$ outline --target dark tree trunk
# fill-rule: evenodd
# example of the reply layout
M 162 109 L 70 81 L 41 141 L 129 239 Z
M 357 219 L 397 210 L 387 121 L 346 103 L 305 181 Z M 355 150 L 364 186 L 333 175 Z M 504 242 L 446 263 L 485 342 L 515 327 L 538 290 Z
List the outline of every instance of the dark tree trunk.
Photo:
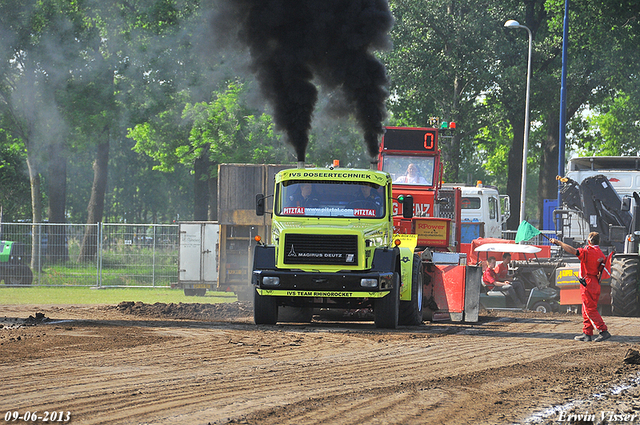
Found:
M 28 149 L 27 154 L 27 165 L 29 173 L 31 189 L 32 209 L 32 224 L 31 264 L 32 270 L 40 270 L 41 262 L 39 257 L 40 253 L 41 236 L 40 232 L 41 228 L 39 224 L 42 222 L 42 213 L 43 205 L 41 191 L 41 176 L 37 169 L 36 163 Z
M 523 144 L 524 138 L 524 123 L 522 118 L 520 119 L 511 119 L 514 135 L 513 145 L 509 152 L 508 159 L 508 169 L 507 192 L 510 198 L 511 206 L 511 215 L 507 222 L 507 230 L 516 230 L 520 223 L 520 212 L 521 192 L 522 170 Z
M 461 161 L 461 135 L 455 132 L 451 135 L 440 132 L 440 144 L 443 154 L 442 162 L 445 164 L 443 176 L 446 182 L 460 182 L 459 177 L 459 173 Z M 460 88 L 459 78 L 455 76 L 453 83 L 453 89 L 449 112 L 446 121 L 457 119 L 457 114 L 459 102 Z
M 209 175 L 210 163 L 208 154 L 206 153 L 195 160 L 194 167 L 194 173 L 195 177 L 194 186 L 194 221 L 205 221 L 208 219 L 209 197 Z
M 440 143 L 443 154 L 442 153 L 443 158 L 444 170 L 443 177 L 446 182 L 458 182 L 460 165 L 461 162 L 460 153 L 461 148 L 460 137 L 457 133 L 452 136 L 440 136 Z
M 218 208 L 217 190 L 218 182 L 218 178 L 211 178 L 208 180 L 209 194 L 209 206 L 208 221 L 216 221 L 218 214 L 217 208 Z
M 94 173 L 94 179 L 88 209 L 87 227 L 84 236 L 79 257 L 79 261 L 90 261 L 95 258 L 97 251 L 98 233 L 96 224 L 102 220 L 104 209 L 104 200 L 107 184 L 109 152 L 109 136 L 107 131 L 105 131 L 105 141 L 97 146 L 97 152 L 93 167 Z
M 62 144 L 53 144 L 49 149 L 48 191 L 49 199 L 49 209 L 48 211 L 49 223 L 65 223 L 66 185 L 67 160 L 63 150 Z M 55 263 L 64 262 L 68 260 L 68 248 L 66 244 L 66 229 L 64 225 L 48 226 L 48 240 L 46 250 L 46 254 L 49 261 Z
M 559 130 L 559 117 L 557 113 L 553 113 L 548 115 L 546 119 L 547 126 L 545 139 L 543 141 L 542 150 L 540 160 L 538 210 L 541 224 L 540 228 L 551 228 L 549 223 L 542 223 L 544 208 L 544 199 L 557 199 L 557 194 L 558 184 L 556 179 L 558 167 L 558 154 L 559 148 L 558 144 Z

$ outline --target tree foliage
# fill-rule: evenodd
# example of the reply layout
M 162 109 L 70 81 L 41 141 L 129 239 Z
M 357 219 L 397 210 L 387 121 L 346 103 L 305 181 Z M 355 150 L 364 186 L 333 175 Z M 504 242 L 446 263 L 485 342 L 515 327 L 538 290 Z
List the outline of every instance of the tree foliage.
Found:
M 109 143 L 109 177 L 105 189 L 104 219 L 111 221 L 165 221 L 193 218 L 201 192 L 216 179 L 217 164 L 225 162 L 294 163 L 295 155 L 274 126 L 269 107 L 257 96 L 254 79 L 244 75 L 247 52 L 222 50 L 212 43 L 210 15 L 220 6 L 215 0 L 136 0 L 103 2 L 96 0 L 0 0 L 0 198 L 6 219 L 48 218 L 43 207 L 56 183 L 66 183 L 64 217 L 74 221 L 86 221 L 96 149 L 100 143 Z M 543 198 L 555 198 L 564 0 L 470 0 L 442 1 L 390 0 L 395 23 L 391 33 L 393 48 L 381 55 L 391 81 L 388 125 L 426 126 L 432 116 L 459 123 L 455 138 L 441 140 L 447 182 L 473 183 L 479 179 L 511 195 L 513 204 L 519 205 L 527 55 L 526 31 L 504 29 L 505 20 L 515 19 L 532 29 L 534 41 L 528 173 L 527 216 L 535 216 Z M 569 124 L 567 151 L 583 154 L 634 155 L 640 150 L 640 92 L 637 68 L 640 4 L 633 0 L 571 0 L 567 101 Z M 367 167 L 369 159 L 356 124 L 333 109 L 334 92 L 320 92 L 309 138 L 307 161 L 323 166 L 338 158 L 344 166 Z M 54 169 L 53 158 L 66 166 L 66 178 Z M 32 197 L 25 193 L 25 177 L 30 175 Z

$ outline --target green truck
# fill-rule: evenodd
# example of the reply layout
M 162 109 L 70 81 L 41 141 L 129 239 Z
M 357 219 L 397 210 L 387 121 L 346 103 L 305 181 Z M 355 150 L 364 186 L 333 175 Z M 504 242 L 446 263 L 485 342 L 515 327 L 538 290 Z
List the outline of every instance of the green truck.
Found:
M 30 285 L 33 280 L 33 275 L 31 269 L 25 263 L 26 252 L 23 245 L 12 241 L 0 241 L 0 280 L 9 285 Z
M 389 173 L 375 170 L 329 168 L 299 168 L 283 170 L 276 174 L 273 206 L 270 244 L 263 243 L 260 236 L 255 237 L 259 244 L 255 247 L 251 282 L 254 288 L 254 320 L 256 324 L 274 324 L 278 322 L 278 310 L 283 307 L 296 310 L 302 321 L 311 321 L 314 309 L 372 309 L 376 328 L 396 328 L 397 324 L 416 325 L 422 323 L 422 276 L 420 257 L 414 254 L 416 235 L 394 236 L 392 182 Z M 399 195 L 396 199 L 406 219 L 413 216 L 413 199 Z M 256 214 L 265 215 L 265 196 L 259 193 L 256 197 Z

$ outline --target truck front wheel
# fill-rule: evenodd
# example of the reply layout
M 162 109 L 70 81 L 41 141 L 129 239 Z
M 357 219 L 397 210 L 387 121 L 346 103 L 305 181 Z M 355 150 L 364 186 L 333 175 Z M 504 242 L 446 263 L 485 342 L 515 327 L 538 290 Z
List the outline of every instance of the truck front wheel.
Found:
M 611 290 L 611 306 L 612 314 L 616 316 L 623 316 L 627 317 L 638 316 L 639 312 L 638 297 L 638 275 L 640 272 L 639 258 L 623 258 L 614 258 L 612 265 Z
M 399 290 L 400 282 L 398 273 L 396 272 L 393 277 L 393 287 L 386 296 L 376 299 L 374 306 L 374 315 L 375 327 L 380 328 L 395 329 L 398 324 L 399 308 L 400 304 L 399 295 Z
M 414 254 L 413 262 L 412 277 L 411 300 L 407 301 L 400 301 L 400 311 L 399 324 L 404 325 L 421 325 L 423 318 L 422 302 L 423 298 L 423 283 L 420 256 Z
M 255 324 L 259 325 L 261 324 L 272 325 L 277 323 L 278 315 L 278 307 L 276 298 L 269 296 L 262 296 L 256 290 L 254 293 L 254 320 Z
M 31 270 L 28 266 L 24 265 L 17 265 L 6 268 L 3 274 L 3 277 L 5 284 L 12 285 L 31 285 L 33 281 L 33 274 Z
M 306 307 L 282 306 L 278 308 L 278 321 L 281 322 L 308 323 L 312 322 L 313 316 L 313 307 Z

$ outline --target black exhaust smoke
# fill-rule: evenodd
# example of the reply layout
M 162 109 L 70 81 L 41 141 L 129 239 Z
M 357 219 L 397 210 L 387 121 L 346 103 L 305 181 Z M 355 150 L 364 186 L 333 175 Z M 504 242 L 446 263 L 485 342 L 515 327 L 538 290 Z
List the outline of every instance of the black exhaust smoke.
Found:
M 288 140 L 294 147 L 299 161 L 304 161 L 313 112 L 317 98 L 317 90 L 312 81 L 315 77 L 323 85 L 332 90 L 339 89 L 344 93 L 345 107 L 352 112 L 363 132 L 369 155 L 377 156 L 379 136 L 384 132 L 382 122 L 386 116 L 385 101 L 388 95 L 387 89 L 388 81 L 384 65 L 372 54 L 373 50 L 390 47 L 388 33 L 394 22 L 386 0 L 218 0 L 218 7 L 213 22 L 214 30 L 220 40 L 233 36 L 250 49 L 252 67 L 263 93 L 273 107 L 275 124 L 286 133 Z

